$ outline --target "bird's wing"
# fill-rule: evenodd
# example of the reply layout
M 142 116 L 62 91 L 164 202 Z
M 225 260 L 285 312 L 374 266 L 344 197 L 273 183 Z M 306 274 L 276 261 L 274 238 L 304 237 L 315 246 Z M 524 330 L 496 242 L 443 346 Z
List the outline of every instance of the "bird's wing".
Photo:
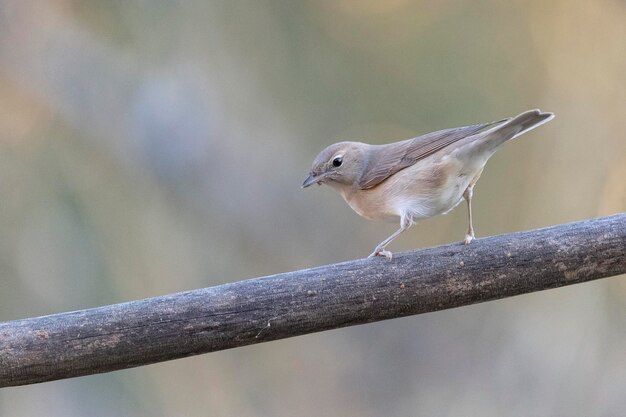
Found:
M 370 153 L 370 157 L 358 184 L 360 189 L 370 189 L 384 181 L 392 175 L 402 170 L 460 140 L 478 133 L 508 120 L 504 119 L 499 121 L 462 127 L 447 129 L 429 133 L 412 139 L 385 145 L 378 145 L 376 150 Z

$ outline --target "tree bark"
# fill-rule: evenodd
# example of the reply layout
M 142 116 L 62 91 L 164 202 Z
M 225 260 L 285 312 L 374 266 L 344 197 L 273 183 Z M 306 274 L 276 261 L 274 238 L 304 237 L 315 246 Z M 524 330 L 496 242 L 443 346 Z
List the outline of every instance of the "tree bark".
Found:
M 0 387 L 29 384 L 105 372 L 331 329 L 451 308 L 579 283 L 626 273 L 626 213 L 525 232 L 479 239 L 466 246 L 459 243 L 396 254 L 391 262 L 383 258 L 362 259 L 131 302 L 78 311 L 0 323 Z

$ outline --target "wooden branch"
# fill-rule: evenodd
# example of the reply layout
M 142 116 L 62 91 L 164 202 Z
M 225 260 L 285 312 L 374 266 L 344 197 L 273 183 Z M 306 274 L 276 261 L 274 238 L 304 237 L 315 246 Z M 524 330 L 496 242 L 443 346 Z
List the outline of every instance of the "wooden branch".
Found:
M 626 213 L 526 232 L 480 239 L 467 246 L 458 243 L 394 255 L 392 262 L 382 258 L 357 260 L 148 299 L 91 309 L 0 323 L 0 386 L 14 386 L 105 372 L 336 328 L 445 309 L 593 280 L 626 272 Z

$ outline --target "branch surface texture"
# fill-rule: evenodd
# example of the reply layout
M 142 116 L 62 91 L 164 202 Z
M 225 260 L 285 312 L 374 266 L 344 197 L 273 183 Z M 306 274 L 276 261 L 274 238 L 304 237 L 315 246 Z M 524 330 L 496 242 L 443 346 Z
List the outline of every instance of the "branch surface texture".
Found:
M 391 262 L 383 258 L 362 259 L 131 302 L 78 311 L 0 323 L 0 387 L 29 384 L 124 369 L 194 355 L 348 326 L 451 308 L 574 284 L 626 273 L 626 212 L 617 215 L 524 232 L 479 239 L 467 247 L 459 243 L 396 254 Z

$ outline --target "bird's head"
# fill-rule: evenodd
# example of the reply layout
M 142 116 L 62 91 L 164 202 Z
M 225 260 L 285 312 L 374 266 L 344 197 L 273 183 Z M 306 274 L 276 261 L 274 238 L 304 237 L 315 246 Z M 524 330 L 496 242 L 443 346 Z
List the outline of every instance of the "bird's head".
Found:
M 302 185 L 302 189 L 316 183 L 321 186 L 322 182 L 332 186 L 351 186 L 358 181 L 364 169 L 366 150 L 367 145 L 359 142 L 341 142 L 329 146 L 320 152 L 314 161 L 309 175 Z

